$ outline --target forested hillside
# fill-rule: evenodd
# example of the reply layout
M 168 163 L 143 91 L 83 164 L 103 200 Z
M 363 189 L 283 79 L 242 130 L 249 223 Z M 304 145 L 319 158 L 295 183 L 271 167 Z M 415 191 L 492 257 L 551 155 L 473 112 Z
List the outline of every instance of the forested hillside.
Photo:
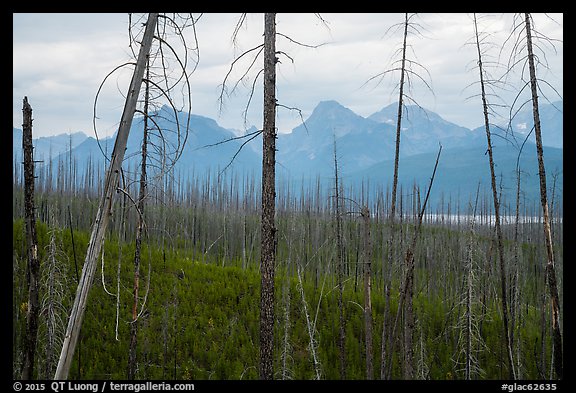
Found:
M 191 185 L 184 201 L 169 192 L 164 202 L 149 208 L 148 231 L 142 252 L 141 275 L 146 293 L 141 310 L 138 379 L 258 379 L 259 239 L 256 194 L 241 202 L 237 190 L 213 192 L 200 184 L 199 189 Z M 506 379 L 504 341 L 501 334 L 496 257 L 489 200 L 480 200 L 474 230 L 470 230 L 472 216 L 450 217 L 448 213 L 427 217 L 421 244 L 416 251 L 416 286 L 414 307 L 417 315 L 416 353 L 419 379 L 464 379 L 466 334 L 473 334 L 474 379 Z M 280 198 L 278 259 L 276 283 L 275 366 L 277 379 L 314 379 L 316 366 L 322 379 L 339 379 L 337 342 L 338 322 L 335 258 L 335 224 L 326 195 L 310 192 L 306 197 L 291 200 Z M 134 256 L 133 227 L 134 208 L 118 203 L 113 214 L 127 218 L 110 229 L 88 304 L 81 340 L 69 374 L 74 379 L 126 379 Z M 55 319 L 42 318 L 39 339 L 38 378 L 50 378 L 66 326 L 66 314 L 72 302 L 89 237 L 89 226 L 96 209 L 94 196 L 75 196 L 64 189 L 39 193 L 39 254 L 47 276 L 42 279 L 41 296 L 45 308 L 52 304 Z M 506 274 L 515 285 L 510 290 L 514 320 L 514 354 L 522 379 L 545 379 L 549 377 L 551 340 L 546 311 L 545 272 L 540 262 L 544 254 L 538 217 L 519 223 L 518 242 L 507 241 L 506 254 L 512 262 Z M 360 216 L 351 202 L 343 229 L 346 258 L 344 294 L 346 322 L 347 379 L 365 379 L 364 281 L 363 244 Z M 375 355 L 380 353 L 384 314 L 389 325 L 396 319 L 402 268 L 399 262 L 392 267 L 390 303 L 386 306 L 382 272 L 386 241 L 389 230 L 382 217 L 387 205 L 384 197 L 376 202 L 371 232 L 373 251 L 372 301 Z M 13 264 L 14 365 L 18 365 L 26 305 L 25 282 L 25 230 L 22 219 L 22 188 L 14 187 Z M 413 213 L 402 212 L 399 260 L 414 231 Z M 402 330 L 397 328 L 391 378 L 401 380 Z M 562 223 L 553 225 L 558 262 L 562 266 L 563 248 Z M 468 331 L 465 323 L 467 291 L 471 291 L 473 329 Z M 507 238 L 514 239 L 514 224 L 506 225 Z M 318 362 L 315 366 L 310 345 L 310 330 Z M 48 324 L 52 324 L 53 348 L 49 348 Z M 380 356 L 374 356 L 374 368 L 380 370 Z M 411 203 L 410 195 L 404 195 L 404 209 Z M 470 207 L 459 206 L 460 213 L 471 213 Z M 467 271 L 474 277 L 469 283 Z

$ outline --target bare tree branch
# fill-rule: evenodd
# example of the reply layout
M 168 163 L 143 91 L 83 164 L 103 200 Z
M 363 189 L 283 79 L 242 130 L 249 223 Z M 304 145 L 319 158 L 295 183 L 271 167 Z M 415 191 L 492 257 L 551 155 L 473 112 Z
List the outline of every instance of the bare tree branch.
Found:
M 244 52 L 233 60 L 227 73 L 223 81 L 221 91 L 218 98 L 219 104 L 219 111 L 222 112 L 223 108 L 224 97 L 226 90 L 226 83 L 233 70 L 236 63 L 240 61 L 243 57 L 256 50 L 258 50 L 256 57 L 257 58 L 260 54 L 264 48 L 264 44 L 261 44 Z M 234 90 L 234 88 L 230 93 L 226 93 L 226 95 L 230 96 Z M 254 64 L 255 60 L 251 63 Z
M 315 45 L 305 44 L 295 40 L 288 36 L 284 34 L 277 32 L 276 31 L 276 35 L 280 36 L 284 38 L 285 38 L 291 42 L 304 47 L 313 48 L 318 48 L 325 45 L 327 43 L 323 43 Z

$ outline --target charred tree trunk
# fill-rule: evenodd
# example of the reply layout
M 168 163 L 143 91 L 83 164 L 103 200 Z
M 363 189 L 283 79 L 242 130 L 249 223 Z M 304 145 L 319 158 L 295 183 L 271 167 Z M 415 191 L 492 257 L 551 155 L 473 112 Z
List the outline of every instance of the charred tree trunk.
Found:
M 141 172 L 140 179 L 137 209 L 138 214 L 135 241 L 134 272 L 133 300 L 132 317 L 130 328 L 130 343 L 129 350 L 128 379 L 131 380 L 135 379 L 137 368 L 137 358 L 136 354 L 138 325 L 138 301 L 140 281 L 140 269 L 141 251 L 142 235 L 145 223 L 144 220 L 144 201 L 146 197 L 146 187 L 147 177 L 146 173 L 147 157 L 148 121 L 148 111 L 149 83 L 147 81 L 146 85 L 144 108 L 144 122 L 143 131 Z M 149 80 L 149 67 L 148 65 L 146 81 Z
M 274 315 L 274 282 L 276 251 L 275 204 L 275 155 L 276 129 L 275 125 L 276 103 L 275 93 L 276 77 L 276 57 L 275 40 L 276 30 L 275 13 L 265 13 L 264 47 L 264 99 L 262 185 L 262 212 L 261 235 L 261 263 L 260 267 L 261 279 L 260 334 L 260 367 L 259 374 L 261 379 L 269 380 L 273 379 L 273 337 Z
M 345 338 L 345 323 L 343 295 L 344 267 L 344 257 L 342 235 L 342 224 L 340 202 L 340 190 L 338 166 L 336 150 L 336 141 L 334 136 L 334 154 L 335 176 L 335 218 L 336 222 L 337 270 L 338 299 L 339 319 L 340 324 L 339 329 L 339 338 L 338 342 L 340 366 L 340 379 L 346 379 L 346 361 Z
M 407 270 L 404 289 L 405 305 L 405 364 L 404 375 L 405 379 L 414 379 L 414 355 L 413 343 L 415 320 L 413 312 L 413 297 L 414 285 L 415 255 L 417 242 L 420 235 L 423 218 L 435 176 L 442 148 L 441 144 L 437 156 L 425 199 L 417 218 L 417 226 L 410 245 L 406 253 L 405 261 Z
M 416 228 L 405 255 L 405 261 L 406 271 L 404 281 L 400 289 L 398 307 L 394 323 L 391 328 L 391 339 L 390 351 L 393 351 L 397 326 L 403 307 L 405 311 L 405 321 L 404 344 L 405 348 L 404 371 L 404 379 L 412 379 L 414 375 L 413 354 L 413 338 L 414 328 L 413 305 L 413 293 L 414 269 L 415 265 L 414 258 L 414 254 L 421 229 L 423 217 L 427 204 L 437 168 L 440 157 L 442 146 L 440 146 L 425 199 L 421 209 L 418 213 Z M 391 374 L 391 363 L 390 368 L 389 374 Z
M 25 194 L 25 214 L 26 230 L 27 252 L 27 274 L 28 296 L 26 319 L 26 335 L 24 341 L 24 359 L 21 379 L 25 380 L 34 379 L 34 368 L 38 326 L 39 302 L 39 296 L 38 292 L 40 263 L 38 257 L 35 213 L 34 200 L 34 168 L 32 134 L 32 109 L 28 102 L 27 97 L 24 97 L 23 104 L 23 139 Z
M 283 289 L 284 317 L 284 324 L 283 347 L 281 359 L 282 367 L 281 376 L 282 374 L 282 380 L 292 379 L 290 377 L 290 371 L 288 366 L 288 362 L 292 351 L 290 343 L 290 329 L 291 325 L 290 318 L 291 298 L 290 289 L 290 275 L 287 273 Z M 287 272 L 290 270 L 291 260 L 291 252 L 292 248 L 290 241 L 288 251 L 288 258 L 286 268 Z
M 366 348 L 366 379 L 371 380 L 373 379 L 373 345 L 372 322 L 373 324 L 371 297 L 371 281 L 372 269 L 371 265 L 372 261 L 372 248 L 370 236 L 370 210 L 365 205 L 362 209 L 361 214 L 364 226 L 364 292 L 364 310 L 365 328 L 366 340 L 365 344 Z
M 391 199 L 391 207 L 389 216 L 390 230 L 390 236 L 388 242 L 388 260 L 387 258 L 389 275 L 385 292 L 386 309 L 389 310 L 390 298 L 390 288 L 392 277 L 392 267 L 394 255 L 395 232 L 396 230 L 395 226 L 396 204 L 398 177 L 399 157 L 401 130 L 402 115 L 404 92 L 405 72 L 407 39 L 409 22 L 407 12 L 405 16 L 400 79 L 399 88 L 399 97 L 397 119 L 393 183 Z M 383 322 L 381 350 L 381 379 L 391 378 L 392 366 L 392 346 L 393 332 L 389 334 L 387 326 L 390 324 L 387 322 L 389 314 L 385 313 Z M 386 367 L 388 367 L 388 373 L 386 373 Z
M 404 33 L 402 53 L 401 71 L 399 89 L 399 96 L 397 120 L 395 152 L 394 171 L 391 206 L 391 216 L 392 222 L 395 218 L 395 214 L 398 177 L 399 157 L 402 115 L 404 92 L 405 71 L 407 42 L 408 26 L 408 14 L 405 14 Z
M 540 196 L 543 213 L 544 235 L 547 253 L 546 274 L 551 297 L 552 309 L 552 327 L 554 356 L 553 360 L 556 376 L 559 380 L 563 378 L 563 356 L 562 339 L 560 323 L 560 312 L 559 297 L 556 278 L 555 263 L 547 198 L 546 177 L 543 154 L 537 88 L 537 81 L 534 56 L 532 44 L 530 14 L 526 13 L 525 18 L 528 56 L 534 122 L 540 183 Z
M 475 336 L 475 323 L 473 313 L 473 305 L 475 296 L 475 270 L 473 253 L 475 232 L 474 227 L 476 219 L 476 212 L 480 187 L 480 182 L 478 185 L 469 231 L 469 238 L 466 250 L 466 258 L 465 265 L 466 273 L 465 306 L 464 319 L 465 353 L 464 380 L 471 380 L 475 361 L 476 360 L 473 353 L 473 343 Z
M 404 380 L 410 380 L 414 379 L 414 353 L 413 342 L 415 322 L 413 312 L 413 299 L 414 277 L 414 248 L 409 248 L 406 253 L 405 262 L 407 271 L 405 278 L 404 293 L 403 295 L 405 299 L 404 304 L 404 375 Z
M 92 229 L 84 266 L 71 312 L 66 333 L 58 365 L 54 379 L 58 380 L 67 379 L 77 340 L 80 332 L 89 293 L 94 277 L 96 269 L 96 262 L 101 250 L 104 237 L 111 214 L 114 196 L 118 183 L 128 137 L 139 94 L 146 65 L 146 58 L 149 53 L 158 17 L 158 13 L 150 13 L 147 22 L 136 66 L 128 92 L 117 136 L 112 154 L 110 166 L 106 174 L 105 182 L 96 217 Z
M 479 35 L 476 29 L 476 18 L 474 20 L 476 35 L 476 44 L 478 52 L 478 62 L 482 102 L 487 142 L 487 148 L 491 178 L 491 189 L 492 187 L 496 231 L 500 270 L 502 306 L 502 313 L 505 342 L 507 354 L 510 379 L 516 379 L 515 375 L 514 364 L 512 356 L 512 350 L 510 342 L 510 332 L 508 318 L 507 289 L 506 280 L 506 271 L 504 255 L 503 237 L 500 222 L 500 207 L 494 166 L 493 153 L 489 123 L 488 110 L 488 105 L 485 91 L 484 72 L 482 64 L 481 50 L 480 46 Z

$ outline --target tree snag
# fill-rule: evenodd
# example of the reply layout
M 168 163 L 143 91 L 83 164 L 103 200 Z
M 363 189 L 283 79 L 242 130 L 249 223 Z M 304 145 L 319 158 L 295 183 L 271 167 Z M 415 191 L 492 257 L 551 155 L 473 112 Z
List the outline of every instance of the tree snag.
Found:
M 92 229 L 84 266 L 71 312 L 61 353 L 54 379 L 58 380 L 67 379 L 76 344 L 80 331 L 87 303 L 87 298 L 95 275 L 97 259 L 102 247 L 102 243 L 111 213 L 112 203 L 119 179 L 121 166 L 123 160 L 128 137 L 134 114 L 146 66 L 146 61 L 153 39 L 158 17 L 158 13 L 150 13 L 147 22 L 137 62 L 128 92 L 117 136 L 112 154 L 110 165 L 106 175 L 104 186 L 97 213 Z
M 276 81 L 276 61 L 275 36 L 276 32 L 275 19 L 275 13 L 265 13 L 264 47 L 264 100 L 263 123 L 263 151 L 262 174 L 262 211 L 261 234 L 261 262 L 260 266 L 261 280 L 260 329 L 260 367 L 259 371 L 260 379 L 273 380 L 273 338 L 274 316 L 274 279 L 276 251 L 275 204 L 275 173 L 276 129 L 275 125 L 276 105 L 275 91 Z
M 563 379 L 563 358 L 562 337 L 560 325 L 560 314 L 559 297 L 556 279 L 555 263 L 547 198 L 546 175 L 544 163 L 538 100 L 537 88 L 537 80 L 535 66 L 535 62 L 532 43 L 530 14 L 526 13 L 525 18 L 528 58 L 534 122 L 539 173 L 541 202 L 543 213 L 543 225 L 545 242 L 547 253 L 546 274 L 551 297 L 553 342 L 554 355 L 553 362 L 555 372 L 558 379 Z
M 24 359 L 21 379 L 26 380 L 33 379 L 37 336 L 38 329 L 39 297 L 38 291 L 39 285 L 39 275 L 40 263 L 38 257 L 34 199 L 34 168 L 32 134 L 32 109 L 28 102 L 27 97 L 23 98 L 23 137 L 22 141 L 24 154 L 25 200 L 25 214 L 26 230 L 27 252 L 27 274 L 28 298 L 26 316 L 26 336 L 24 342 Z

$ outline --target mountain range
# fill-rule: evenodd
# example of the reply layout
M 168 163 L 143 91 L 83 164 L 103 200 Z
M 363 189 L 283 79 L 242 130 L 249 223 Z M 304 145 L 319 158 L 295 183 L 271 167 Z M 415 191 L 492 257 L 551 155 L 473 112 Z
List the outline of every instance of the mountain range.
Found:
M 277 135 L 277 172 L 279 181 L 288 181 L 295 185 L 319 178 L 325 187 L 332 187 L 334 172 L 334 148 L 344 185 L 358 188 L 369 182 L 373 191 L 387 187 L 392 181 L 398 104 L 396 102 L 365 118 L 335 101 L 321 101 L 310 116 L 290 133 Z M 471 129 L 446 121 L 440 115 L 420 107 L 410 105 L 405 107 L 402 122 L 400 151 L 399 180 L 403 187 L 411 187 L 415 183 L 426 189 L 440 144 L 442 151 L 430 200 L 432 204 L 448 198 L 467 205 L 480 183 L 483 192 L 489 191 L 490 183 L 485 126 Z M 256 126 L 246 130 L 242 136 L 240 131 L 221 128 L 214 119 L 182 112 L 175 113 L 171 108 L 164 106 L 156 112 L 155 120 L 162 130 L 162 140 L 157 132 L 151 132 L 148 151 L 155 160 L 150 163 L 155 168 L 161 167 L 180 154 L 174 170 L 185 176 L 192 172 L 197 176 L 207 172 L 221 172 L 224 168 L 235 173 L 250 173 L 259 178 L 261 169 L 262 147 Z M 113 148 L 115 136 L 98 140 L 81 132 L 34 139 L 35 159 L 47 162 L 69 159 L 70 152 L 77 161 L 77 171 L 82 174 L 88 164 L 104 166 Z M 495 163 L 504 199 L 511 203 L 515 194 L 515 169 L 520 146 L 533 127 L 531 107 L 516 113 L 510 127 L 492 127 L 493 138 Z M 545 163 L 548 174 L 556 176 L 556 195 L 561 204 L 563 177 L 563 101 L 540 105 L 540 116 L 542 125 Z M 529 203 L 539 202 L 539 184 L 533 131 L 525 144 L 520 158 L 523 198 Z M 135 168 L 139 162 L 143 131 L 142 116 L 134 119 L 128 141 L 124 167 Z M 22 130 L 13 127 L 13 152 L 16 163 L 21 153 Z M 177 132 L 177 123 L 183 128 L 189 123 L 190 127 L 187 135 Z

